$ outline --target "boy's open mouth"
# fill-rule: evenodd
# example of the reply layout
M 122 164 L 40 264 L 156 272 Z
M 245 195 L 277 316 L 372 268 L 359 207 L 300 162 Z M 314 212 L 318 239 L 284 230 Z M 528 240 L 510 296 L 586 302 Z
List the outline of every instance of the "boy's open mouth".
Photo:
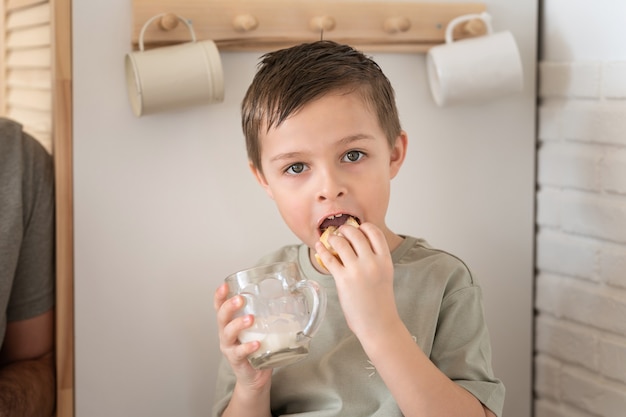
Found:
M 347 222 L 351 216 L 360 226 L 361 222 L 360 219 L 354 216 L 345 213 L 341 213 L 341 214 L 330 216 L 325 219 L 321 224 L 319 228 L 320 232 L 322 233 L 328 228 L 332 226 L 333 227 L 337 228 L 341 226 Z

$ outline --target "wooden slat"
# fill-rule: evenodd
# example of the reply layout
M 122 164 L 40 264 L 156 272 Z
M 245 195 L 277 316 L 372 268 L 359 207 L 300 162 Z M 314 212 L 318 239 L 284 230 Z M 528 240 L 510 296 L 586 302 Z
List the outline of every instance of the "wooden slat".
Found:
M 23 68 L 50 68 L 51 64 L 51 48 L 38 48 L 36 49 L 8 51 L 7 56 L 6 65 L 8 69 Z
M 43 126 L 35 124 L 31 124 L 26 122 L 20 121 L 23 126 L 25 131 L 38 140 L 47 149 L 49 153 L 52 153 L 51 144 L 51 135 L 47 129 L 46 131 L 46 126 Z M 13 117 L 12 115 L 17 114 L 11 111 L 9 117 Z M 16 115 L 14 120 L 18 120 Z
M 12 10 L 29 7 L 45 3 L 48 3 L 48 0 L 8 0 L 7 3 L 7 10 L 11 11 Z
M 447 23 L 457 16 L 485 11 L 485 3 L 469 3 L 385 1 L 281 0 L 133 0 L 133 34 L 132 41 L 136 46 L 142 28 L 152 17 L 162 13 L 171 13 L 192 20 L 197 39 L 213 39 L 221 50 L 262 50 L 287 46 L 320 38 L 320 29 L 311 28 L 311 19 L 327 16 L 334 20 L 334 28 L 324 31 L 324 38 L 351 44 L 363 50 L 422 52 L 435 45 L 443 42 Z M 154 21 L 145 32 L 145 43 L 152 46 L 176 42 L 185 42 L 191 40 L 187 26 L 181 23 L 171 30 L 163 30 L 158 21 Z M 253 31 L 238 31 L 233 24 L 234 17 L 251 14 L 259 24 Z M 406 18 L 411 23 L 405 31 L 392 32 L 385 30 L 385 24 L 396 18 Z M 465 25 L 458 25 L 457 37 L 475 36 L 485 32 L 484 25 L 472 32 L 465 32 Z
M 0 115 L 6 114 L 6 79 L 5 79 L 7 70 L 6 65 L 6 45 L 5 33 L 6 21 L 6 4 L 4 0 L 0 0 L 0 57 L 4 58 L 0 60 Z
M 50 112 L 16 107 L 17 108 L 10 108 L 7 113 L 10 117 L 20 121 L 21 124 L 31 126 L 34 131 L 42 133 L 50 134 L 52 122 L 50 116 Z
M 25 27 L 50 23 L 50 6 L 47 2 L 36 6 L 24 9 L 20 9 L 8 14 L 6 25 L 8 30 Z
M 50 46 L 50 24 L 45 24 L 40 26 L 29 27 L 18 30 L 9 31 L 6 36 L 6 45 L 8 49 L 20 49 L 45 46 Z
M 73 177 L 72 164 L 73 160 L 72 99 L 72 28 L 72 0 L 51 0 L 52 19 L 53 93 L 53 146 L 55 162 L 56 202 L 56 276 L 56 360 L 57 382 L 57 408 L 56 417 L 74 417 L 74 289 L 73 192 Z
M 47 90 L 51 91 L 51 83 L 52 77 L 50 68 L 44 68 L 40 69 L 16 69 L 7 71 L 6 80 L 6 84 L 8 88 L 26 88 Z
M 42 111 L 51 111 L 51 91 L 41 90 L 19 89 L 13 88 L 8 91 L 7 103 L 8 101 L 9 106 Z

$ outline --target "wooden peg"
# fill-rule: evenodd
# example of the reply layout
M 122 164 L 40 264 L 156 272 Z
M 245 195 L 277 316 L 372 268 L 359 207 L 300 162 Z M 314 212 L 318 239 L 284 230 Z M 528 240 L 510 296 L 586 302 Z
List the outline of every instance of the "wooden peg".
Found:
M 486 33 L 486 26 L 484 21 L 480 19 L 473 19 L 468 21 L 462 27 L 461 33 L 465 35 L 474 36 L 481 35 Z
M 240 32 L 249 32 L 255 30 L 258 26 L 258 20 L 253 15 L 247 14 L 242 15 L 236 15 L 232 22 L 232 25 L 235 31 Z
M 334 29 L 336 24 L 335 19 L 330 16 L 316 16 L 311 19 L 309 25 L 311 30 L 317 32 L 326 31 L 330 31 Z
M 159 26 L 162 30 L 168 31 L 172 30 L 176 28 L 179 22 L 179 20 L 177 16 L 173 13 L 167 13 L 160 19 Z
M 405 32 L 409 30 L 411 26 L 410 20 L 406 17 L 392 17 L 388 18 L 384 21 L 383 28 L 387 33 L 392 34 Z

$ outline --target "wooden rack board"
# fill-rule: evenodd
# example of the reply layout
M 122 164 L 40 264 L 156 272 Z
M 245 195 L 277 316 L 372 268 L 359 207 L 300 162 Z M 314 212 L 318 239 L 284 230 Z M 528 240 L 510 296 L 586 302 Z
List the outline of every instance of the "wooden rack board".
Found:
M 132 44 L 137 49 L 141 29 L 148 20 L 157 15 L 167 14 L 147 27 L 144 36 L 145 48 L 188 41 L 192 38 L 186 25 L 178 23 L 177 15 L 192 22 L 197 40 L 214 40 L 220 50 L 269 50 L 317 40 L 322 38 L 350 44 L 363 50 L 386 52 L 425 52 L 434 45 L 443 43 L 447 23 L 457 16 L 484 12 L 486 8 L 485 3 L 429 3 L 401 1 L 313 0 L 133 0 L 133 25 Z M 481 20 L 473 20 L 455 30 L 455 39 L 484 34 L 486 29 Z

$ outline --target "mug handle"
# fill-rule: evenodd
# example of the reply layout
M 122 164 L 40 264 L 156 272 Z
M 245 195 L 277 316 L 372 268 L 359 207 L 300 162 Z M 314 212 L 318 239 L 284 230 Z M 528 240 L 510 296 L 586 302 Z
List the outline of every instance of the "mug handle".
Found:
M 447 44 L 454 42 L 453 35 L 453 31 L 456 26 L 461 23 L 475 19 L 480 19 L 485 23 L 487 30 L 487 34 L 491 34 L 493 31 L 491 23 L 492 19 L 491 15 L 487 12 L 483 12 L 479 14 L 470 14 L 457 17 L 450 21 L 447 26 L 445 36 L 445 40 Z
M 302 332 L 303 335 L 310 338 L 317 332 L 323 320 L 325 314 L 327 301 L 325 292 L 316 281 L 308 280 L 303 280 L 296 283 L 296 288 L 303 293 L 309 293 L 313 302 L 313 304 L 309 320 Z
M 140 51 L 144 51 L 144 34 L 148 26 L 157 19 L 161 18 L 168 13 L 162 13 L 157 15 L 156 15 L 149 19 L 143 26 L 140 32 L 139 39 L 139 45 Z M 184 18 L 178 15 L 175 16 L 187 26 L 191 34 L 192 42 L 196 42 L 196 36 L 190 20 Z

